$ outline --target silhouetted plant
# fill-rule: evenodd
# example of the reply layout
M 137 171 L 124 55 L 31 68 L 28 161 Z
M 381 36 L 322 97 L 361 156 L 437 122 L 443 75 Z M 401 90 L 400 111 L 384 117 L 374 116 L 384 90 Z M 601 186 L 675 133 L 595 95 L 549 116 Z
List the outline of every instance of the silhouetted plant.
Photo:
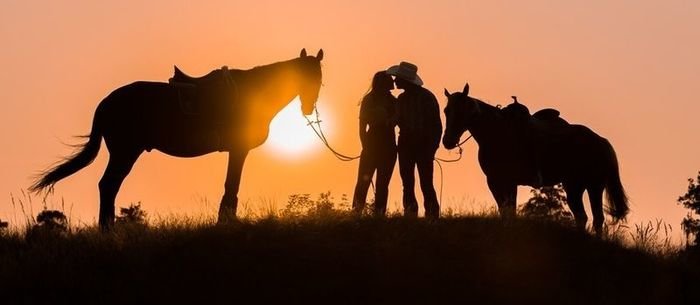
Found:
M 6 230 L 9 226 L 8 222 L 0 220 L 0 231 Z
M 573 221 L 573 216 L 566 208 L 566 195 L 561 184 L 553 186 L 547 186 L 539 188 L 533 188 L 531 191 L 531 197 L 520 210 L 520 212 L 523 216 L 537 218 L 568 222 Z
M 31 226 L 27 232 L 26 239 L 31 240 L 63 236 L 67 234 L 69 230 L 69 226 L 67 218 L 63 212 L 56 210 L 44 210 L 36 216 L 34 225 Z
M 689 183 L 687 192 L 678 198 L 677 203 L 691 210 L 683 220 L 681 223 L 682 228 L 686 235 L 686 239 L 689 244 L 693 244 L 697 246 L 700 242 L 700 219 L 695 218 L 695 215 L 700 215 L 700 172 L 698 172 L 697 180 L 690 178 L 688 179 Z
M 350 210 L 351 208 L 351 204 L 347 194 L 342 194 L 340 200 L 337 207 L 336 208 L 340 210 Z
M 334 205 L 332 201 L 333 197 L 332 197 L 330 192 L 331 191 L 319 194 L 319 197 L 315 205 L 309 212 L 309 214 L 315 214 L 317 215 L 322 214 L 326 214 L 334 210 Z
M 646 223 L 635 224 L 634 232 L 628 232 L 635 248 L 651 253 L 658 256 L 662 256 L 673 252 L 675 249 L 673 245 L 672 236 L 673 230 L 671 225 L 666 223 L 662 219 L 658 219 L 654 222 L 650 221 Z
M 282 211 L 283 216 L 293 217 L 297 217 L 306 214 L 314 204 L 313 200 L 310 199 L 310 194 L 293 194 L 289 196 L 287 203 L 285 207 Z
M 141 207 L 141 201 L 136 203 L 131 203 L 128 207 L 124 208 L 120 208 L 120 214 L 116 218 L 116 222 L 120 224 L 131 224 L 146 225 L 146 218 L 147 214 Z
M 44 210 L 39 213 L 36 219 L 36 226 L 40 226 L 51 230 L 66 231 L 68 230 L 68 223 L 67 218 L 63 212 L 56 210 Z
M 348 210 L 350 205 L 346 195 L 342 194 L 340 203 L 336 205 L 333 201 L 334 199 L 330 192 L 319 193 L 318 199 L 312 200 L 310 194 L 296 194 L 290 195 L 286 206 L 282 211 L 282 216 L 287 217 L 314 216 L 321 216 L 326 215 L 343 210 Z

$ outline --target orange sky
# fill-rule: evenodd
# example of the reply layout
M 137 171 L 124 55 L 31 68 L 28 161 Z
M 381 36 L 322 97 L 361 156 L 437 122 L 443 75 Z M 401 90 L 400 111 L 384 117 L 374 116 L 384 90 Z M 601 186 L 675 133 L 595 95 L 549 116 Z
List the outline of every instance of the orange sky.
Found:
M 168 80 L 174 63 L 196 76 L 222 66 L 246 68 L 296 57 L 303 46 L 312 53 L 324 48 L 324 81 L 319 104 L 332 145 L 349 155 L 360 151 L 356 127 L 358 104 L 374 72 L 406 59 L 417 64 L 422 77 L 444 107 L 443 87 L 458 91 L 468 79 L 473 95 L 491 103 L 505 103 L 515 94 L 533 110 L 545 107 L 557 107 L 568 121 L 587 125 L 612 142 L 620 158 L 623 182 L 632 200 L 632 222 L 662 218 L 676 227 L 685 212 L 674 202 L 686 190 L 687 180 L 700 170 L 700 144 L 697 139 L 700 105 L 695 89 L 700 79 L 700 3 L 692 1 L 487 1 L 405 1 L 246 1 L 209 1 L 200 4 L 187 1 L 125 1 L 109 4 L 92 1 L 5 1 L 0 12 L 0 99 L 0 138 L 3 144 L 0 179 L 0 219 L 11 219 L 22 212 L 10 205 L 10 193 L 16 196 L 29 185 L 31 176 L 71 150 L 63 144 L 77 142 L 70 136 L 88 133 L 95 107 L 111 90 L 136 80 Z M 154 151 L 141 156 L 117 198 L 118 207 L 140 200 L 147 211 L 154 213 L 214 214 L 223 189 L 226 155 L 219 153 L 191 159 L 173 158 Z M 336 194 L 353 192 L 357 162 L 340 163 L 316 141 L 304 155 L 286 159 L 267 145 L 251 151 L 244 169 L 240 198 L 251 206 L 283 201 L 291 193 L 318 193 L 329 190 Z M 464 209 L 495 206 L 477 164 L 475 143 L 468 143 L 461 163 L 445 165 L 443 206 Z M 65 200 L 75 218 L 88 223 L 97 218 L 97 182 L 105 166 L 107 154 L 104 145 L 95 163 L 58 184 L 50 205 Z M 390 186 L 390 209 L 400 201 L 400 180 L 396 171 Z M 528 188 L 522 188 L 520 202 L 525 202 Z M 441 149 L 438 154 L 444 157 L 454 156 Z

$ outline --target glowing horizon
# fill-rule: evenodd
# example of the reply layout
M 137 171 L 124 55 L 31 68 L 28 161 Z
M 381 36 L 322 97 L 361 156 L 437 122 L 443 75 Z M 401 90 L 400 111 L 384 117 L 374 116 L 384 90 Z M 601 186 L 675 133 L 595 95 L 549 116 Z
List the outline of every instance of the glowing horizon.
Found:
M 700 103 L 695 103 L 700 66 L 700 3 L 639 1 L 569 3 L 538 0 L 525 3 L 463 2 L 362 1 L 350 3 L 305 0 L 293 3 L 221 1 L 193 4 L 183 1 L 165 1 L 75 4 L 11 2 L 0 13 L 0 63 L 4 70 L 0 77 L 0 99 L 5 105 L 0 122 L 0 136 L 5 144 L 1 165 L 0 192 L 17 195 L 30 184 L 30 176 L 72 151 L 60 142 L 74 143 L 71 136 L 88 132 L 96 105 L 114 89 L 137 80 L 168 81 L 174 63 L 199 76 L 223 65 L 245 69 L 292 58 L 302 49 L 325 51 L 322 86 L 319 106 L 331 144 L 341 152 L 356 155 L 361 149 L 357 133 L 358 102 L 367 89 L 373 73 L 405 60 L 417 63 L 422 78 L 444 108 L 443 89 L 460 90 L 468 80 L 474 96 L 493 104 L 506 104 L 514 94 L 533 111 L 548 107 L 557 108 L 568 121 L 588 126 L 613 144 L 621 164 L 622 181 L 632 199 L 631 223 L 661 218 L 677 228 L 686 211 L 674 203 L 700 168 L 700 144 L 695 138 Z M 338 161 L 314 138 L 301 116 L 305 146 L 291 158 L 280 158 L 276 151 L 291 144 L 278 144 L 278 122 L 267 144 L 251 151 L 245 164 L 239 198 L 250 203 L 265 197 L 283 202 L 290 193 L 352 193 L 358 163 Z M 155 151 L 142 155 L 119 192 L 117 207 L 141 200 L 144 209 L 156 213 L 198 213 L 211 209 L 197 200 L 205 197 L 216 206 L 223 190 L 226 155 L 220 152 L 193 159 L 173 158 Z M 476 159 L 476 145 L 467 143 L 462 161 L 444 167 L 444 208 L 454 207 L 461 197 L 466 208 L 495 207 Z M 75 217 L 88 223 L 97 217 L 97 184 L 106 165 L 107 151 L 103 145 L 95 163 L 59 183 L 48 204 L 73 203 Z M 396 170 L 390 186 L 390 209 L 400 209 L 401 181 Z M 11 219 L 16 212 L 7 198 L 0 206 L 0 219 Z M 521 188 L 518 202 L 527 200 L 527 188 Z M 437 156 L 453 155 L 441 148 Z M 283 130 L 298 126 L 281 124 Z M 436 172 L 436 187 L 441 183 Z

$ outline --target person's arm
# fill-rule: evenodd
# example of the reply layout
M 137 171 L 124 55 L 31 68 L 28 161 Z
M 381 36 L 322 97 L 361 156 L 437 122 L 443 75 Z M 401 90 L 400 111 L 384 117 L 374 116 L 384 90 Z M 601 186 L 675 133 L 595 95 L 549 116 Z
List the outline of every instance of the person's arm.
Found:
M 429 101 L 428 106 L 426 110 L 426 114 L 429 119 L 428 126 L 431 138 L 435 142 L 431 144 L 433 144 L 436 150 L 439 146 L 442 135 L 442 123 L 440 113 L 440 107 L 438 102 L 435 96 L 431 93 L 427 92 L 430 98 Z
M 359 120 L 359 130 L 358 130 L 361 143 L 362 147 L 364 148 L 365 146 L 367 134 L 368 120 L 366 97 L 361 101 Z

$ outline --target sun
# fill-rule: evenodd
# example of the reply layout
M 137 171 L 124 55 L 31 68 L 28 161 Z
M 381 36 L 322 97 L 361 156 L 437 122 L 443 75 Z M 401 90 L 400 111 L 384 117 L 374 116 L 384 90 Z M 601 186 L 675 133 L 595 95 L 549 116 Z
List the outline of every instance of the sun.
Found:
M 285 157 L 290 156 L 297 158 L 305 155 L 319 148 L 321 143 L 314 132 L 308 124 L 301 111 L 300 100 L 297 98 L 280 111 L 273 119 L 270 124 L 270 130 L 266 145 L 267 150 L 276 155 Z

